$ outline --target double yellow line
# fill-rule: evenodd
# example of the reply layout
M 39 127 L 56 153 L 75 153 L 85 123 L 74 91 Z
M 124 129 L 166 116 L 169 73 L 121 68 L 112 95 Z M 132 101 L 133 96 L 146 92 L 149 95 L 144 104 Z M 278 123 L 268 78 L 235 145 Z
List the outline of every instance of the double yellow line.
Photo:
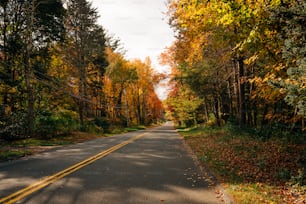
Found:
M 83 167 L 88 165 L 100 159 L 130 143 L 142 137 L 148 133 L 144 133 L 139 135 L 138 135 L 131 138 L 130 139 L 123 142 L 110 148 L 95 155 L 72 166 L 53 175 L 46 177 L 45 178 L 18 191 L 5 197 L 0 199 L 0 203 L 7 204 L 15 203 L 16 202 L 33 193 L 66 176 L 82 168 Z

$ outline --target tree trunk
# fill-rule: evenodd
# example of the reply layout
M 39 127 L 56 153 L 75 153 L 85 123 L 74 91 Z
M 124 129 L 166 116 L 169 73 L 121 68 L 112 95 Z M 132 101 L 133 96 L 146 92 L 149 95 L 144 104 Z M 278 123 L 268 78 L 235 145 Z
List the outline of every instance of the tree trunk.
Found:
M 79 66 L 80 81 L 79 82 L 79 115 L 81 130 L 84 130 L 85 126 L 84 125 L 84 117 L 85 101 L 85 92 L 84 94 L 85 87 L 84 80 L 85 82 L 84 74 L 83 72 L 81 63 L 79 62 L 80 63 Z
M 126 105 L 125 103 L 126 109 L 126 127 L 129 127 L 130 123 L 129 118 L 129 109 L 127 95 L 125 91 L 125 101 Z
M 208 122 L 209 120 L 209 114 L 207 104 L 207 100 L 208 99 L 204 98 L 204 110 L 205 114 L 204 112 L 205 118 L 205 122 Z
M 29 6 L 28 11 L 29 18 L 27 20 L 27 25 L 26 46 L 24 58 L 25 78 L 26 86 L 27 100 L 28 104 L 27 110 L 28 134 L 33 134 L 34 128 L 34 119 L 35 121 L 34 109 L 35 97 L 34 99 L 33 89 L 31 81 L 32 80 L 33 72 L 31 63 L 31 59 L 30 59 L 33 47 L 32 31 L 34 23 L 35 2 L 35 0 L 31 0 L 31 6 Z
M 27 53 L 25 57 L 25 73 L 26 89 L 28 105 L 27 110 L 27 115 L 28 129 L 28 133 L 31 135 L 33 133 L 34 127 L 34 105 L 35 101 L 34 97 L 33 92 L 31 81 L 32 75 L 31 65 L 29 61 L 31 61 L 30 60 Z
M 215 115 L 218 127 L 219 126 L 221 126 L 220 119 L 220 114 L 219 116 L 220 108 L 219 110 L 220 105 L 219 107 L 220 100 L 219 102 L 219 97 L 215 97 L 214 101 L 215 111 Z
M 239 107 L 239 123 L 240 127 L 246 124 L 246 117 L 245 100 L 245 83 L 243 82 L 245 74 L 244 73 L 244 66 L 243 59 L 242 57 L 238 57 L 237 62 L 238 69 L 239 73 L 238 78 L 238 89 Z
M 138 90 L 137 97 L 137 120 L 138 124 L 141 124 L 141 120 L 142 122 L 141 117 L 141 111 L 140 96 L 139 92 Z
M 234 78 L 233 82 L 234 96 L 236 103 L 235 111 L 234 116 L 235 114 L 237 118 L 240 125 L 240 108 L 239 110 L 240 105 L 239 94 L 240 96 L 239 79 L 239 74 L 237 70 L 237 63 L 236 59 L 233 59 L 233 63 L 232 67 L 233 65 Z
M 146 124 L 146 110 L 145 97 L 145 93 L 142 94 L 142 99 L 141 114 L 141 124 Z
M 253 118 L 253 125 L 256 129 L 257 127 L 257 121 L 258 111 L 256 103 L 253 103 L 253 115 L 254 113 Z

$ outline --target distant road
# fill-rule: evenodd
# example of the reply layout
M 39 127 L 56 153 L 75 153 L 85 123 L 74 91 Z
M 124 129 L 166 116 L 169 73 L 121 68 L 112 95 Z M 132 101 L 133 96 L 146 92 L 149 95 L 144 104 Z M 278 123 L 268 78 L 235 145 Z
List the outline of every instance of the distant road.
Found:
M 162 126 L 150 129 L 94 140 L 87 142 L 53 149 L 43 153 L 13 161 L 0 163 L 0 202 L 7 203 L 11 201 L 18 203 L 37 204 L 117 204 L 145 204 L 149 203 L 194 204 L 214 204 L 223 203 L 217 196 L 213 187 L 209 187 L 209 178 L 204 177 L 185 148 L 182 140 L 169 122 Z

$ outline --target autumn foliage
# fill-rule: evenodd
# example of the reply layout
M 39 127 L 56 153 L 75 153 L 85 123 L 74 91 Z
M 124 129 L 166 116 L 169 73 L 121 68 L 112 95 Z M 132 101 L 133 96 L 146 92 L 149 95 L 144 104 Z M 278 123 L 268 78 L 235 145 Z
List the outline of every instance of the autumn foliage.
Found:
M 171 66 L 173 71 L 171 76 L 172 90 L 169 95 L 168 106 L 168 115 L 178 123 L 190 123 L 190 118 L 178 118 L 179 109 L 173 108 L 172 100 L 180 97 L 181 90 L 190 90 L 194 96 L 202 100 L 202 105 L 197 105 L 195 118 L 199 123 L 210 122 L 214 118 L 216 124 L 220 126 L 229 120 L 237 122 L 240 127 L 251 127 L 257 129 L 262 136 L 269 137 L 277 135 L 302 135 L 305 129 L 306 101 L 305 94 L 305 29 L 305 1 L 296 0 L 292 1 L 242 1 L 238 0 L 224 1 L 173 0 L 168 3 L 168 16 L 170 25 L 176 33 L 176 40 L 161 56 L 161 61 Z M 183 98 L 185 104 L 188 100 L 192 103 L 192 98 Z
M 289 144 L 283 141 L 275 140 L 266 141 L 251 137 L 246 133 L 242 131 L 236 131 L 232 132 L 225 128 L 199 128 L 197 134 L 191 132 L 182 132 L 188 145 L 191 147 L 203 165 L 209 167 L 238 203 L 303 203 L 305 200 L 305 176 L 304 172 L 305 156 L 305 144 Z
M 160 80 L 159 74 L 154 72 L 148 57 L 144 62 L 137 60 L 128 61 L 123 54 L 120 41 L 106 32 L 102 26 L 97 23 L 99 16 L 97 11 L 88 0 L 64 1 L 53 0 L 45 1 L 25 1 L 5 0 L 0 3 L 0 131 L 0 139 L 12 140 L 35 136 L 51 137 L 55 135 L 78 130 L 97 132 L 107 131 L 112 126 L 122 126 L 145 125 L 156 122 L 162 117 L 162 108 L 161 103 L 155 92 L 154 87 Z
M 185 127 L 206 127 L 196 136 L 185 137 L 187 141 L 204 165 L 209 165 L 224 182 L 230 186 L 231 192 L 240 203 L 305 203 L 305 155 L 306 83 L 305 55 L 306 47 L 305 35 L 306 27 L 306 1 L 296 0 L 291 1 L 285 0 L 281 1 L 275 0 L 268 1 L 234 0 L 169 0 L 168 5 L 168 20 L 176 35 L 176 40 L 161 56 L 161 62 L 167 64 L 171 67 L 169 96 L 165 102 L 166 116 L 175 122 L 177 126 Z M 236 127 L 234 132 L 230 134 L 223 129 L 213 130 L 208 127 Z M 295 192 L 293 183 L 297 184 L 299 191 Z M 240 130 L 246 130 L 252 134 L 246 135 Z M 277 198 L 269 199 L 270 194 L 275 194 Z M 253 197 L 255 190 L 257 195 Z

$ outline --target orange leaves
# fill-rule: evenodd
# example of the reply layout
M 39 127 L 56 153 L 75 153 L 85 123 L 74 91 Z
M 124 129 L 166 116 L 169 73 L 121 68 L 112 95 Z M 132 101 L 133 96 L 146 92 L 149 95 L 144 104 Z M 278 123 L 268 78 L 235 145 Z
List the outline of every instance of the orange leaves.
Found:
M 287 181 L 292 175 L 296 175 L 298 170 L 302 168 L 301 164 L 298 163 L 302 156 L 304 145 L 296 145 L 288 144 L 286 145 L 276 141 L 267 141 L 265 142 L 245 137 L 237 137 L 232 139 L 225 135 L 213 135 L 209 137 L 189 137 L 186 139 L 188 143 L 195 151 L 199 157 L 205 157 L 207 162 L 212 165 L 219 172 L 221 171 L 223 175 L 231 175 L 237 179 L 242 179 L 248 182 L 254 182 L 283 183 Z M 222 179 L 229 179 L 225 177 Z
M 165 77 L 164 75 L 155 73 L 151 65 L 151 60 L 147 57 L 144 62 L 138 59 L 131 60 L 127 60 L 119 53 L 114 53 L 111 49 L 107 49 L 107 58 L 109 62 L 106 72 L 106 76 L 104 80 L 104 92 L 108 107 L 108 114 L 112 116 L 111 120 L 116 121 L 124 119 L 130 124 L 148 124 L 152 122 L 155 122 L 162 117 L 162 104 L 154 90 L 154 86 Z
M 226 184 L 226 187 L 233 197 L 236 203 L 250 203 L 267 204 L 274 203 L 301 204 L 305 203 L 305 186 L 292 185 L 292 182 L 297 183 L 293 179 L 301 181 L 304 176 L 302 163 L 304 156 L 305 144 L 288 144 L 275 140 L 263 141 L 246 136 L 234 136 L 219 130 L 212 132 L 203 132 L 200 134 L 189 135 L 185 140 L 196 154 L 201 162 L 212 170 L 221 182 Z
M 300 189 L 293 187 L 287 188 L 289 187 L 284 187 L 280 190 L 280 194 L 283 199 L 283 202 L 289 204 L 305 204 L 306 200 L 306 188 L 304 185 L 304 188 Z

